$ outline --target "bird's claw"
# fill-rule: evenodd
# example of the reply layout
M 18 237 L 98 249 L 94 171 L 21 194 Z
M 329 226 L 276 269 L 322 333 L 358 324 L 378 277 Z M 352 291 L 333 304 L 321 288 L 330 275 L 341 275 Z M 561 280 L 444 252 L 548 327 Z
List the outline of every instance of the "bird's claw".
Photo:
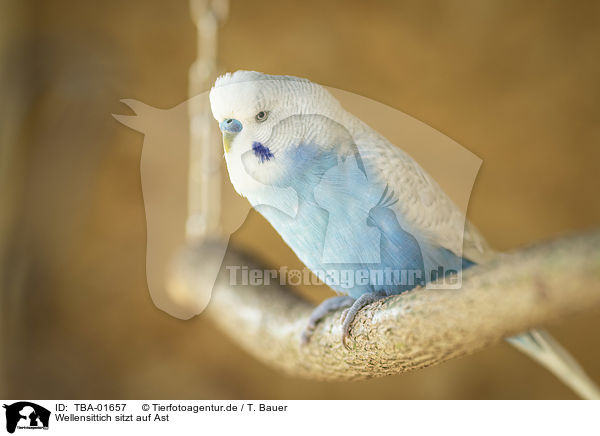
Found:
M 303 331 L 300 338 L 300 345 L 303 346 L 307 344 L 308 344 L 312 335 L 314 331 L 314 328 L 310 328 L 310 326 L 307 326 Z
M 348 324 L 346 321 L 350 308 L 346 308 L 342 313 L 340 319 L 340 321 L 342 325 L 342 336 L 341 338 L 342 344 L 347 350 L 351 350 L 347 342 L 347 340 L 349 337 L 350 333 L 350 329 L 353 319 L 349 320 Z
M 336 296 L 324 301 L 314 309 L 304 330 L 301 335 L 300 340 L 301 347 L 302 346 L 306 345 L 309 341 L 316 328 L 317 323 L 322 319 L 330 312 L 351 306 L 354 302 L 354 298 L 347 296 Z
M 347 308 L 342 311 L 342 312 L 339 320 L 341 324 L 343 324 L 348 314 L 350 308 Z
M 344 310 L 341 316 L 342 328 L 342 339 L 341 337 L 342 344 L 347 350 L 351 349 L 348 344 L 347 340 L 350 336 L 350 331 L 353 323 L 359 311 L 366 306 L 386 297 L 385 293 L 373 292 L 375 293 L 363 294 L 352 304 L 352 306 Z
M 331 298 L 326 300 L 314 309 L 304 330 L 301 335 L 300 340 L 301 347 L 306 345 L 309 341 L 316 328 L 317 323 L 326 316 L 329 312 L 345 308 L 341 314 L 340 319 L 342 326 L 342 335 L 341 340 L 342 344 L 347 350 L 351 349 L 347 341 L 350 336 L 350 330 L 356 316 L 361 309 L 366 306 L 385 297 L 384 293 L 375 292 L 373 293 L 364 294 L 355 300 L 348 296 L 340 296 Z

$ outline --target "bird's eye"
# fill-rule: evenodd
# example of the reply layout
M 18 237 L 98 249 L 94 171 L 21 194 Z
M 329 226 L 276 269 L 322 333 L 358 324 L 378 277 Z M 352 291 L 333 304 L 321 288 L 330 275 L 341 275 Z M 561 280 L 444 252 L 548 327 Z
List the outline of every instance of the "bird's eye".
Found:
M 257 122 L 261 122 L 265 121 L 268 117 L 268 112 L 266 111 L 260 111 L 255 117 Z

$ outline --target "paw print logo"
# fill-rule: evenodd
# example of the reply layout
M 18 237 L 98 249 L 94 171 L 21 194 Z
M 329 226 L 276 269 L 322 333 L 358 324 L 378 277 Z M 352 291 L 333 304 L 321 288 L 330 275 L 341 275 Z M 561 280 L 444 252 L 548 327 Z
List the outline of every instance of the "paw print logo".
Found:
M 301 282 L 302 276 L 299 270 L 293 270 L 288 272 L 287 278 L 288 284 L 293 285 L 295 286 L 300 284 Z

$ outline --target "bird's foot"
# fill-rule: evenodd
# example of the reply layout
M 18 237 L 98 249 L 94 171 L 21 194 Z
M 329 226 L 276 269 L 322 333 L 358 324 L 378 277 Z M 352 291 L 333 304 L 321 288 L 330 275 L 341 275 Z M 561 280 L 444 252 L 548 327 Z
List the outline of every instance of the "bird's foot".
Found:
M 340 321 L 342 322 L 342 343 L 345 348 L 349 349 L 346 340 L 349 336 L 351 326 L 356 316 L 361 309 L 377 301 L 386 297 L 385 292 L 374 292 L 364 294 L 354 301 L 352 305 L 343 311 Z
M 301 345 L 305 345 L 309 342 L 318 322 L 326 316 L 330 312 L 343 308 L 352 306 L 355 302 L 354 298 L 347 296 L 337 296 L 325 300 L 314 309 L 304 330 L 301 336 Z

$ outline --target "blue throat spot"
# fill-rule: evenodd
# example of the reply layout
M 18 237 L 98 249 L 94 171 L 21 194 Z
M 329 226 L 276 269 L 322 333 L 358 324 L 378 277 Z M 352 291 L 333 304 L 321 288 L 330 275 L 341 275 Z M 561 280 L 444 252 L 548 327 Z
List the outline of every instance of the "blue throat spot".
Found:
M 274 157 L 274 155 L 270 150 L 268 147 L 266 147 L 259 142 L 253 142 L 252 147 L 252 149 L 255 155 L 260 161 L 262 163 L 269 160 Z

